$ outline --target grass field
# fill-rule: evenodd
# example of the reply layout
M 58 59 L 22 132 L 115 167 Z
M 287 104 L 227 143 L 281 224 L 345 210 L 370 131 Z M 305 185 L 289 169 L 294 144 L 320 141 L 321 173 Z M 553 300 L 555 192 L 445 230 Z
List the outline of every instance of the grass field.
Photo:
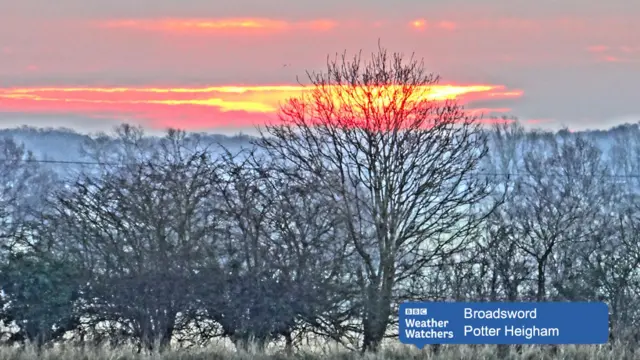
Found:
M 287 355 L 283 353 L 274 353 L 238 352 L 226 349 L 216 348 L 202 348 L 171 350 L 162 353 L 140 354 L 129 348 L 85 347 L 61 346 L 57 348 L 38 351 L 32 347 L 0 347 L 0 360 L 142 360 L 247 360 L 251 359 L 262 360 L 291 360 L 295 359 L 314 360 L 391 360 L 410 359 L 414 360 L 429 359 L 455 360 L 472 359 L 484 360 L 495 359 L 525 359 L 529 360 L 548 359 L 565 359 L 570 360 L 593 359 L 606 359 L 617 360 L 638 358 L 638 354 L 634 355 L 632 348 L 623 346 L 561 346 L 554 353 L 550 347 L 525 347 L 519 355 L 512 350 L 506 357 L 499 357 L 496 346 L 480 346 L 476 347 L 462 346 L 442 347 L 437 355 L 430 350 L 426 349 L 422 351 L 412 347 L 400 347 L 388 348 L 377 354 L 367 354 L 363 355 L 347 352 L 316 352 L 312 353 L 298 352 L 292 355 Z

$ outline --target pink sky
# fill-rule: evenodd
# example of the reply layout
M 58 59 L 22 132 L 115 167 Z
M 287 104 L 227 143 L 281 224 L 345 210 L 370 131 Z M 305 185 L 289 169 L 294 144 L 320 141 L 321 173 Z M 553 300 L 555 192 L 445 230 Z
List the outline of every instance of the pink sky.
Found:
M 307 70 L 321 70 L 328 54 L 374 50 L 379 38 L 390 51 L 414 52 L 425 59 L 428 69 L 442 75 L 442 84 L 461 86 L 486 85 L 500 88 L 469 93 L 459 98 L 471 109 L 483 109 L 488 112 L 511 115 L 551 126 L 567 125 L 576 128 L 609 126 L 619 122 L 640 120 L 637 98 L 640 78 L 640 3 L 618 0 L 605 3 L 593 0 L 541 1 L 533 2 L 498 0 L 476 1 L 403 1 L 389 2 L 356 0 L 348 3 L 331 0 L 322 2 L 240 0 L 223 3 L 200 0 L 83 1 L 77 0 L 23 0 L 0 5 L 0 127 L 32 122 L 39 125 L 93 128 L 120 121 L 134 121 L 150 127 L 175 126 L 194 129 L 243 128 L 261 122 L 272 114 L 267 108 L 295 94 L 285 89 Z M 236 86 L 254 89 L 247 92 L 204 92 L 198 88 Z M 154 93 L 140 90 L 154 87 L 162 89 L 187 88 L 187 92 Z M 95 89 L 129 88 L 124 92 L 95 91 Z M 256 90 L 258 85 L 273 85 L 272 90 Z M 86 91 L 61 91 L 84 86 Z M 257 103 L 267 110 L 255 111 Z

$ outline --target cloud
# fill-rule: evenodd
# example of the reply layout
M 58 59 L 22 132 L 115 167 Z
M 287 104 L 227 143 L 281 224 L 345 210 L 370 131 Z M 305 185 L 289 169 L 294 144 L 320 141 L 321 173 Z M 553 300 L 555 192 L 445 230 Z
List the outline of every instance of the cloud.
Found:
M 503 114 L 511 112 L 513 110 L 510 108 L 490 108 L 484 107 L 482 108 L 471 108 L 466 110 L 469 115 L 481 117 L 485 117 L 498 116 L 499 114 Z
M 618 63 L 640 63 L 640 57 L 634 53 L 640 52 L 640 47 L 627 45 L 614 46 L 600 45 L 593 45 L 586 48 L 588 52 L 595 54 L 595 59 L 597 62 Z
M 555 122 L 555 120 L 554 119 L 546 118 L 533 118 L 531 119 L 526 119 L 525 118 L 524 123 L 533 125 L 542 124 L 546 124 Z
M 427 24 L 426 20 L 422 19 L 419 19 L 412 21 L 410 24 L 413 28 L 418 30 L 422 30 L 426 29 L 427 25 Z
M 600 53 L 605 52 L 609 50 L 609 47 L 604 45 L 593 45 L 588 47 L 587 46 L 587 51 L 595 53 Z
M 448 21 L 441 21 L 437 23 L 437 27 L 443 29 L 449 30 L 453 30 L 457 29 L 458 25 L 454 22 Z
M 621 52 L 628 53 L 633 53 L 640 52 L 640 46 L 635 47 L 631 46 L 625 46 L 627 45 L 623 46 L 622 46 L 619 48 Z
M 182 33 L 212 33 L 242 31 L 265 32 L 275 32 L 293 30 L 299 30 L 322 31 L 331 30 L 337 26 L 337 22 L 332 20 L 320 19 L 314 20 L 293 22 L 282 20 L 263 18 L 216 18 L 206 19 L 188 18 L 184 19 L 176 18 L 170 18 L 166 19 L 135 19 L 102 21 L 95 24 L 97 27 L 108 29 L 129 29 L 159 32 Z
M 543 31 L 554 32 L 560 30 L 579 30 L 586 29 L 587 22 L 583 19 L 561 18 L 544 18 L 540 19 L 516 17 L 473 17 L 456 15 L 451 19 L 445 20 L 436 18 L 430 19 L 421 18 L 412 20 L 409 24 L 412 28 L 420 30 L 428 28 L 435 29 L 449 30 L 486 31 L 504 31 L 537 32 Z
M 457 29 L 458 25 L 454 22 L 450 21 L 435 21 L 431 22 L 424 19 L 414 19 L 409 24 L 413 29 L 421 31 L 428 29 L 435 29 L 446 30 L 451 31 Z
M 627 59 L 621 58 L 615 56 L 607 55 L 609 56 L 604 56 L 601 61 L 615 63 L 629 62 L 631 60 Z
M 140 122 L 156 128 L 170 126 L 191 129 L 197 129 L 221 127 L 245 127 L 263 124 L 269 120 L 275 119 L 280 104 L 287 99 L 300 96 L 311 88 L 292 85 L 270 85 L 268 86 L 222 86 L 177 88 L 163 87 L 54 87 L 0 88 L 0 111 L 33 114 L 71 114 L 97 118 L 120 119 L 124 121 Z M 522 96 L 522 91 L 507 90 L 504 86 L 488 85 L 466 85 L 442 84 L 419 90 L 429 100 L 457 99 L 464 104 L 482 100 L 504 99 Z M 493 109 L 497 112 L 507 111 L 510 109 Z

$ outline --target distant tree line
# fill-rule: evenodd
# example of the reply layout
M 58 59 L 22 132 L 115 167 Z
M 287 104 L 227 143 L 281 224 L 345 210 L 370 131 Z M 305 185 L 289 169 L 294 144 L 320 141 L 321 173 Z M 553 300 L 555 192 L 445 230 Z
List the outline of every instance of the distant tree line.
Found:
M 28 341 L 41 345 L 59 341 L 135 343 L 142 349 L 204 343 L 215 338 L 228 338 L 240 349 L 254 343 L 261 347 L 280 340 L 288 351 L 310 339 L 332 340 L 352 349 L 376 351 L 385 338 L 395 337 L 398 303 L 409 300 L 468 301 L 563 301 L 596 300 L 609 303 L 613 339 L 636 342 L 640 317 L 640 245 L 640 133 L 637 126 L 615 134 L 604 151 L 598 139 L 569 132 L 526 131 L 518 122 L 503 122 L 488 129 L 453 101 L 429 101 L 429 87 L 439 81 L 419 61 L 381 50 L 367 61 L 342 57 L 329 62 L 326 72 L 308 74 L 313 85 L 308 93 L 281 106 L 280 123 L 264 127 L 248 148 L 238 152 L 204 145 L 196 135 L 170 129 L 163 138 L 150 138 L 139 128 L 123 124 L 113 136 L 94 136 L 84 148 L 93 161 L 73 176 L 62 177 L 36 161 L 27 149 L 8 138 L 0 140 L 0 319 L 5 326 L 2 341 L 9 343 Z

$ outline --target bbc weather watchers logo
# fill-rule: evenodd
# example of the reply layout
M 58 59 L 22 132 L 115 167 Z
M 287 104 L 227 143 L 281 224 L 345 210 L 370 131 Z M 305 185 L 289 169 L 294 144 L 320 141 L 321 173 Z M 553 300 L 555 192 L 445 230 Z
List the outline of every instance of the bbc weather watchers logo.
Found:
M 608 343 L 609 329 L 609 309 L 606 303 L 600 302 L 443 302 L 406 302 L 399 305 L 399 339 L 402 343 L 416 345 L 419 349 L 430 344 L 603 344 Z
M 427 308 L 405 308 L 404 314 L 407 316 L 426 316 L 427 314 Z

